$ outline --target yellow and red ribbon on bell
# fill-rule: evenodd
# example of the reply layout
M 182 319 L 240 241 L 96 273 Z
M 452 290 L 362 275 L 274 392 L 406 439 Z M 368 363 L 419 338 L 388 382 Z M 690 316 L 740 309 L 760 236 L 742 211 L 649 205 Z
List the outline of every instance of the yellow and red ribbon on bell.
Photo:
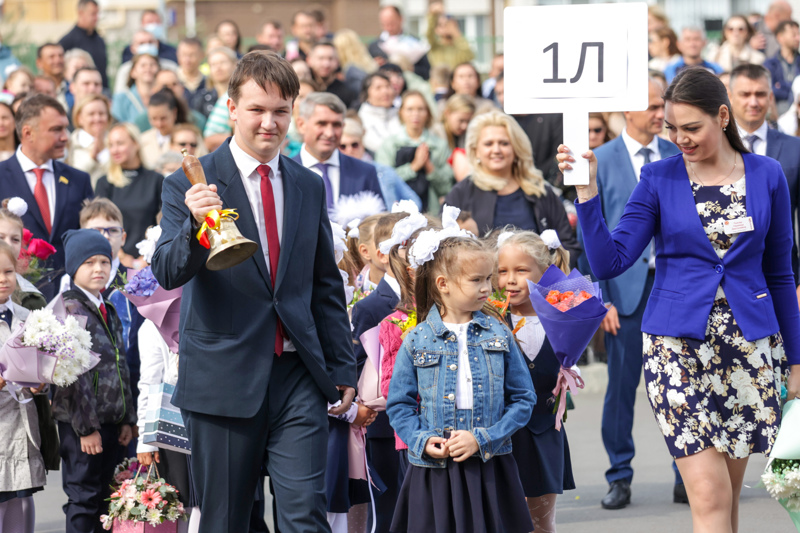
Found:
M 237 220 L 239 216 L 235 209 L 224 209 L 222 210 L 213 210 L 207 214 L 204 222 L 197 233 L 196 237 L 200 244 L 206 249 L 210 249 L 210 242 L 207 234 L 207 230 L 220 231 L 221 220 L 227 218 L 233 220 Z

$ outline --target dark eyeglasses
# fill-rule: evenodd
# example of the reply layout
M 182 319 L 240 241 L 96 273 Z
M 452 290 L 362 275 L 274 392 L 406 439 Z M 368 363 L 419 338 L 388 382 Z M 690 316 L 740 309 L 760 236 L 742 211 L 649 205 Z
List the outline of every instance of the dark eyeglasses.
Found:
M 351 149 L 357 149 L 361 146 L 359 142 L 353 142 L 348 145 L 349 144 L 341 144 L 340 146 L 340 150 L 345 150 L 349 147 Z
M 589 131 L 590 133 L 599 134 L 603 132 L 604 128 L 600 127 L 601 128 L 589 128 Z
M 198 143 L 181 142 L 177 142 L 176 145 L 183 147 L 187 147 L 196 148 L 198 147 Z
M 103 227 L 91 228 L 103 234 L 107 237 L 117 237 L 121 236 L 124 231 L 122 227 L 116 226 L 111 227 Z

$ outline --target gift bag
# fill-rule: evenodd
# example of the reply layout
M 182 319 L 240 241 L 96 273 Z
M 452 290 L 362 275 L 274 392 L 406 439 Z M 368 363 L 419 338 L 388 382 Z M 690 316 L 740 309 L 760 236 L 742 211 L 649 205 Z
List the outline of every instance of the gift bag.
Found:
M 380 343 L 379 336 L 380 326 L 376 326 L 364 332 L 360 337 L 360 341 L 367 355 L 367 360 L 361 373 L 358 383 L 359 398 L 362 404 L 376 411 L 385 411 L 386 403 L 386 398 L 381 394 L 380 385 L 380 378 L 381 360 L 383 356 L 383 350 Z
M 130 520 L 119 521 L 115 519 L 113 523 L 113 527 L 112 531 L 115 533 L 177 533 L 178 524 L 167 520 L 160 524 L 154 526 L 144 522 L 138 522 Z
M 172 405 L 171 398 L 174 392 L 174 386 L 169 384 L 150 384 L 147 401 L 147 411 L 144 421 L 144 427 L 142 443 L 185 454 L 190 454 L 191 450 L 187 432 L 179 409 Z

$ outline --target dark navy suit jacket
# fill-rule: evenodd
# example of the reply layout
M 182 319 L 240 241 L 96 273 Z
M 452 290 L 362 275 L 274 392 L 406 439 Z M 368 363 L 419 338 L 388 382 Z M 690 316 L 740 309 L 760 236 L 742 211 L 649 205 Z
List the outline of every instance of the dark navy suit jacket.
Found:
M 275 288 L 271 284 L 264 254 L 260 247 L 253 256 L 237 266 L 222 271 L 210 271 L 205 265 L 209 252 L 198 243 L 192 217 L 183 200 L 190 183 L 181 169 L 165 179 L 162 197 L 163 208 L 162 233 L 151 264 L 156 278 L 167 290 L 183 286 L 180 331 L 181 370 L 173 400 L 176 406 L 191 411 L 227 417 L 253 417 L 263 403 L 270 379 L 278 317 L 298 353 L 286 353 L 281 357 L 299 357 L 328 401 L 334 404 L 340 397 L 336 385 L 356 387 L 356 367 L 342 281 L 334 256 L 331 228 L 325 207 L 324 185 L 320 177 L 282 155 L 279 163 L 284 185 L 284 210 L 283 233 Z M 237 227 L 246 238 L 260 243 L 256 224 L 241 177 L 230 151 L 231 137 L 214 152 L 200 159 L 209 184 L 216 184 L 224 207 L 238 209 Z
M 637 184 L 637 180 L 630 156 L 621 135 L 598 148 L 594 151 L 598 161 L 597 178 L 598 193 L 602 206 L 603 215 L 609 228 L 613 230 L 619 222 L 628 201 Z M 642 300 L 649 270 L 650 249 L 646 246 L 638 260 L 627 271 L 612 279 L 599 281 L 604 301 L 614 304 L 621 316 L 629 316 L 634 313 Z M 662 159 L 679 153 L 679 149 L 671 142 L 659 138 L 658 142 L 660 154 Z M 578 258 L 579 271 L 588 275 L 588 260 L 585 254 Z M 578 228 L 578 240 L 584 246 L 584 233 L 579 223 Z
M 347 196 L 351 196 L 363 191 L 371 191 L 383 200 L 383 197 L 377 175 L 376 168 L 370 164 L 348 156 L 339 151 L 340 171 L 339 197 Z M 301 157 L 299 154 L 293 158 L 297 162 L 302 165 Z
M 798 206 L 800 206 L 800 138 L 787 135 L 775 129 L 768 129 L 766 155 L 779 162 L 786 178 L 789 189 L 789 195 L 791 206 L 791 214 L 793 229 L 794 244 L 792 256 L 792 263 L 796 286 L 800 284 L 800 257 L 798 256 L 797 231 L 795 218 L 798 213 Z
M 754 231 L 740 233 L 722 260 L 718 257 L 706 234 L 697 210 L 691 185 L 682 156 L 678 155 L 644 166 L 641 177 L 616 228 L 609 232 L 598 196 L 576 206 L 585 239 L 585 250 L 593 272 L 601 279 L 611 279 L 624 272 L 637 262 L 654 237 L 656 248 L 656 266 L 654 286 L 643 317 L 642 331 L 652 334 L 703 339 L 718 286 L 722 286 L 733 313 L 746 339 L 751 342 L 781 331 L 789 364 L 800 364 L 800 315 L 791 261 L 793 241 L 788 185 L 779 164 L 770 158 L 744 152 L 743 157 L 746 179 L 746 212 L 752 219 Z
M 375 290 L 365 298 L 356 303 L 352 310 L 353 337 L 354 349 L 360 373 L 366 359 L 366 354 L 359 340 L 360 336 L 366 331 L 380 324 L 382 320 L 393 313 L 400 300 L 386 280 L 382 278 Z M 371 438 L 393 438 L 394 433 L 385 414 L 380 413 L 373 424 L 367 427 L 367 435 Z
M 55 247 L 56 251 L 52 259 L 52 267 L 57 270 L 63 268 L 65 259 L 62 236 L 68 229 L 79 229 L 81 223 L 79 216 L 84 200 L 94 196 L 89 175 L 53 159 L 53 166 L 55 182 L 55 212 L 52 232 L 48 234 L 43 218 L 17 157 L 14 155 L 7 160 L 0 163 L 0 199 L 19 197 L 28 203 L 28 212 L 22 217 L 25 227 L 33 233 L 33 237 L 45 240 Z

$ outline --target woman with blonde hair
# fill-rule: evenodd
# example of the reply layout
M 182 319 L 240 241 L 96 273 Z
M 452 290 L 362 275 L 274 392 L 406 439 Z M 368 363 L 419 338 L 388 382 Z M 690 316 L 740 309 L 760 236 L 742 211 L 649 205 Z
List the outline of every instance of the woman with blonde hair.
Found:
M 474 98 L 461 94 L 455 94 L 447 99 L 442 113 L 440 122 L 434 126 L 434 133 L 447 140 L 450 150 L 448 161 L 453 170 L 455 182 L 459 182 L 472 173 L 472 168 L 467 160 L 465 146 L 467 128 L 477 109 Z
M 157 224 L 157 216 L 161 209 L 161 196 L 164 177 L 158 173 L 143 166 L 140 151 L 140 131 L 131 123 L 120 123 L 112 127 L 108 135 L 108 148 L 110 156 L 108 174 L 99 180 L 95 188 L 96 196 L 110 199 L 120 210 L 123 216 L 123 227 L 128 236 L 120 254 L 120 262 L 129 268 L 140 255 L 136 248 L 136 244 L 145 238 L 145 233 L 148 228 Z
M 99 94 L 95 95 L 89 95 L 75 105 L 72 112 L 72 119 L 75 129 L 69 137 L 69 150 L 66 161 L 68 165 L 88 173 L 94 188 L 101 176 L 105 175 L 108 169 L 109 153 L 106 147 L 106 137 L 111 123 L 110 102 L 104 95 Z
M 423 210 L 436 214 L 440 208 L 440 198 L 447 194 L 452 186 L 453 181 L 452 170 L 447 163 L 449 150 L 446 142 L 431 131 L 433 116 L 431 109 L 424 95 L 417 91 L 406 91 L 402 99 L 399 115 L 402 129 L 384 140 L 374 156 L 378 163 L 394 167 L 397 172 L 422 200 Z
M 336 32 L 333 39 L 333 44 L 335 48 L 339 59 L 341 71 L 343 72 L 345 77 L 344 81 L 347 86 L 351 88 L 354 93 L 360 93 L 364 80 L 368 74 L 377 70 L 378 66 L 356 32 L 350 29 L 343 29 Z
M 732 15 L 725 23 L 723 30 L 723 37 L 718 49 L 709 53 L 710 60 L 718 64 L 724 71 L 729 72 L 741 64 L 751 64 L 762 65 L 766 58 L 764 54 L 752 48 L 748 42 L 757 33 L 744 15 Z
M 564 247 L 569 251 L 573 268 L 581 251 L 560 198 L 553 188 L 546 183 L 541 172 L 534 164 L 530 141 L 515 119 L 497 110 L 474 117 L 467 131 L 466 149 L 468 159 L 474 170 L 473 174 L 457 184 L 446 197 L 445 203 L 471 212 L 481 234 L 510 225 L 540 234 L 547 229 L 555 230 Z

